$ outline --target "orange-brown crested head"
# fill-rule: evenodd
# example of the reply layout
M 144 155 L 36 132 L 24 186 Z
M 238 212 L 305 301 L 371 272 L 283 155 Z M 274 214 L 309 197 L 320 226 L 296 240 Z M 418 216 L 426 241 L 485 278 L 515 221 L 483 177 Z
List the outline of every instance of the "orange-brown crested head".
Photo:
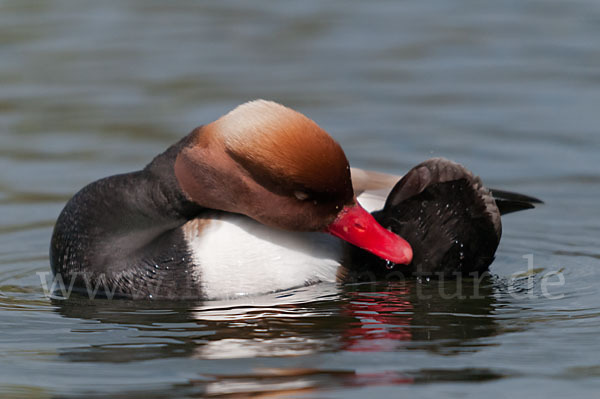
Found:
M 300 113 L 277 103 L 263 100 L 256 100 L 241 105 L 222 117 L 197 131 L 194 145 L 183 150 L 176 164 L 176 173 L 181 186 L 197 202 L 208 207 L 244 214 L 264 224 L 289 230 L 306 231 L 324 230 L 335 218 L 343 206 L 354 203 L 354 198 L 348 162 L 340 145 L 313 121 Z
M 339 144 L 313 121 L 302 114 L 275 102 L 259 100 L 243 104 L 211 124 L 222 138 L 228 153 L 259 181 L 275 185 L 270 189 L 293 189 L 298 195 L 313 199 L 320 196 L 339 197 L 352 197 L 349 166 L 345 155 Z

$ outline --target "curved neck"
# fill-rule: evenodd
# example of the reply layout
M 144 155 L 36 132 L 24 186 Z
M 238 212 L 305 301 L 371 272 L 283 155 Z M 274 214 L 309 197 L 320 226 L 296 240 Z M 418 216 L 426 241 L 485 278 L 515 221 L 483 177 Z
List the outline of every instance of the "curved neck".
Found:
M 187 143 L 190 134 L 154 159 L 144 170 L 105 178 L 90 184 L 77 193 L 66 205 L 58 219 L 54 229 L 50 251 L 51 265 L 54 273 L 68 273 L 103 271 L 116 274 L 131 266 L 154 261 L 152 253 L 160 254 L 159 247 L 166 245 L 173 245 L 173 235 L 181 225 L 201 212 L 202 208 L 187 199 L 179 187 L 174 175 L 173 167 L 176 156 Z M 170 235 L 169 240 L 164 236 Z

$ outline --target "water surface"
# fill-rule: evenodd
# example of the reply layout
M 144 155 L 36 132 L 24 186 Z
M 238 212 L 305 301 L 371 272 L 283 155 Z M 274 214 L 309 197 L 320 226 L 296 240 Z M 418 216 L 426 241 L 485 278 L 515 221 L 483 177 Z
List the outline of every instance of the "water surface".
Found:
M 599 206 L 600 3 L 592 0 L 375 2 L 342 1 L 266 2 L 223 1 L 210 3 L 144 1 L 0 0 L 0 191 L 0 395 L 14 398 L 75 397 L 213 397 L 273 395 L 277 397 L 509 397 L 594 397 L 600 387 Z M 400 174 L 428 157 L 444 156 L 462 163 L 481 176 L 488 185 L 538 196 L 547 202 L 542 208 L 505 217 L 504 235 L 489 277 L 476 287 L 471 283 L 402 281 L 340 287 L 326 284 L 230 302 L 180 303 L 48 299 L 38 275 L 49 272 L 48 247 L 52 226 L 67 199 L 84 185 L 100 177 L 141 168 L 155 155 L 199 124 L 210 122 L 239 103 L 256 98 L 272 99 L 305 112 L 341 142 L 353 166 Z

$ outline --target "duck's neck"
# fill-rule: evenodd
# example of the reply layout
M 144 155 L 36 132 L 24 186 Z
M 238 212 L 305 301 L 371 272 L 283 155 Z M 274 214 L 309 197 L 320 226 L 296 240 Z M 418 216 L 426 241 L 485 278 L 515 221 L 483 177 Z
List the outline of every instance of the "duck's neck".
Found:
M 90 184 L 77 193 L 66 205 L 56 223 L 51 243 L 50 258 L 53 272 L 69 279 L 79 274 L 97 275 L 105 273 L 111 280 L 137 269 L 149 269 L 154 273 L 164 264 L 182 258 L 186 251 L 179 227 L 202 211 L 201 207 L 188 200 L 179 187 L 173 171 L 173 166 L 176 156 L 189 140 L 188 136 L 157 157 L 142 171 L 108 177 Z

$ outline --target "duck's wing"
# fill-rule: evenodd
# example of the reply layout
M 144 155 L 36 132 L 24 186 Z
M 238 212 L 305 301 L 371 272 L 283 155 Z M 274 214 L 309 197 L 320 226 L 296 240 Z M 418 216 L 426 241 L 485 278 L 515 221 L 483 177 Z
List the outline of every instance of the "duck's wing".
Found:
M 367 170 L 356 168 L 351 168 L 351 174 L 352 182 L 355 194 L 358 200 L 363 207 L 370 212 L 382 209 L 389 194 L 392 189 L 402 176 Z
M 351 168 L 352 181 L 355 193 L 362 205 L 371 212 L 382 208 L 392 189 L 403 177 L 403 176 L 356 168 Z M 535 204 L 544 204 L 540 199 L 530 196 L 518 193 L 491 188 L 489 190 L 501 214 L 502 215 L 523 210 L 535 208 Z M 447 171 L 444 173 L 451 173 Z
M 434 158 L 417 165 L 398 181 L 390 191 L 383 209 L 372 215 L 384 226 L 407 240 L 412 245 L 414 256 L 411 265 L 396 268 L 398 272 L 416 275 L 444 275 L 451 276 L 456 273 L 484 272 L 492 261 L 501 236 L 500 213 L 490 192 L 482 184 L 481 180 L 459 164 L 440 158 Z M 359 254 L 354 254 L 361 262 L 380 266 L 375 269 L 386 270 L 382 261 L 375 259 L 361 259 Z
M 351 177 L 354 190 L 357 196 L 368 191 L 378 191 L 385 190 L 389 193 L 394 186 L 402 177 L 401 175 L 396 175 L 379 172 L 357 168 L 351 168 Z
M 532 207 L 541 201 L 536 198 L 505 191 L 485 188 L 480 179 L 461 165 L 442 158 L 433 158 L 415 166 L 402 177 L 357 169 L 352 170 L 353 183 L 361 205 L 363 198 L 386 197 L 385 206 L 373 214 L 381 224 L 409 241 L 413 249 L 414 257 L 411 265 L 396 268 L 399 273 L 450 276 L 458 273 L 485 272 L 493 260 L 502 232 L 500 215 Z M 386 271 L 385 262 L 361 250 L 353 255 L 358 269 L 365 264 L 370 265 L 369 271 Z

